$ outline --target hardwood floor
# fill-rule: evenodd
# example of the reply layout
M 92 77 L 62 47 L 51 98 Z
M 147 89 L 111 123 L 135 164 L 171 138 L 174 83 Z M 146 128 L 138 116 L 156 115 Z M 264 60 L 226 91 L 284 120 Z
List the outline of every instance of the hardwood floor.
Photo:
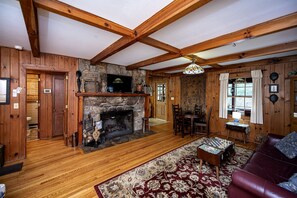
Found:
M 93 186 L 99 183 L 128 170 L 165 153 L 201 137 L 195 136 L 192 137 L 188 135 L 183 138 L 179 135 L 175 136 L 170 123 L 161 125 L 151 127 L 151 129 L 157 133 L 148 137 L 125 143 L 87 154 L 83 154 L 79 148 L 65 147 L 62 140 L 41 140 L 29 142 L 27 146 L 27 159 L 24 160 L 24 165 L 22 171 L 0 177 L 0 183 L 6 183 L 6 197 L 81 197 L 97 197 Z M 253 144 L 246 144 L 245 147 L 253 147 Z

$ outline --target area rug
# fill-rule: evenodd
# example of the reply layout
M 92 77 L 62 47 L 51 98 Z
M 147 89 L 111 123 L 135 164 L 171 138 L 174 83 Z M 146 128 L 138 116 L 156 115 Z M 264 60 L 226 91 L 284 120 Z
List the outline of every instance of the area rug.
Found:
M 172 151 L 117 176 L 99 184 L 94 187 L 99 197 L 153 197 L 167 198 L 188 197 L 227 197 L 227 188 L 231 181 L 231 176 L 233 171 L 245 164 L 253 152 L 239 147 L 235 147 L 236 155 L 220 168 L 219 180 L 217 179 L 216 174 L 215 167 L 211 166 L 207 163 L 203 163 L 202 170 L 203 171 L 199 172 L 199 160 L 197 157 L 197 148 L 204 139 L 200 139 Z
M 85 146 L 81 145 L 80 147 L 83 151 L 85 153 L 89 153 L 98 150 L 113 146 L 119 144 L 127 142 L 141 138 L 149 136 L 155 134 L 155 132 L 150 130 L 150 131 L 148 130 L 143 133 L 142 129 L 137 131 L 134 131 L 134 133 L 118 137 L 114 138 L 110 140 L 105 141 L 104 143 L 100 143 L 97 145 Z
M 167 123 L 168 121 L 162 119 L 154 118 L 150 118 L 149 121 L 150 126 L 155 126 Z

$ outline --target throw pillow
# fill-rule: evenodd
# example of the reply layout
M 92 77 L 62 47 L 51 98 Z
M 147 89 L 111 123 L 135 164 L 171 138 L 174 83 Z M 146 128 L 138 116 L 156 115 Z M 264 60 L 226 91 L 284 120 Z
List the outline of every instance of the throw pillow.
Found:
M 290 177 L 289 181 L 290 181 L 296 185 L 297 187 L 297 173 L 294 173 L 296 174 L 292 174 L 294 175 Z
M 297 155 L 297 133 L 295 132 L 293 132 L 289 134 L 276 143 L 274 146 L 287 157 L 291 159 L 295 158 Z
M 279 186 L 288 190 L 296 194 L 297 194 L 297 173 L 296 173 L 292 176 L 291 176 L 288 182 L 283 182 L 278 184 L 278 186 Z

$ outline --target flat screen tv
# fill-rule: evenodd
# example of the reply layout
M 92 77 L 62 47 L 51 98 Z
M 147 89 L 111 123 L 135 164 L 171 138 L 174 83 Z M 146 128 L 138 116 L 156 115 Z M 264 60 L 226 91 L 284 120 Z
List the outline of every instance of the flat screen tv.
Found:
M 132 93 L 132 77 L 130 76 L 126 76 L 110 74 L 107 74 L 107 91 L 110 92 L 115 92 L 128 93 Z

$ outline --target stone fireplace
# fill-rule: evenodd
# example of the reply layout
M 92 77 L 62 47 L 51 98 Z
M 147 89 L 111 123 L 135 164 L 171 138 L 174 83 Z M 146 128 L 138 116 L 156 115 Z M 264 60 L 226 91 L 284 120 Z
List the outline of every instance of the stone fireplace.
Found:
M 139 70 L 128 71 L 125 67 L 110 64 L 102 63 L 98 65 L 91 65 L 89 61 L 80 59 L 79 65 L 79 69 L 82 73 L 81 78 L 82 82 L 96 82 L 98 85 L 96 89 L 87 91 L 84 95 L 79 97 L 82 111 L 80 115 L 79 122 L 81 123 L 90 116 L 94 123 L 101 121 L 103 122 L 103 128 L 99 131 L 106 133 L 106 138 L 115 138 L 121 134 L 130 133 L 141 130 L 142 128 L 142 119 L 145 113 L 144 111 L 145 97 L 135 94 L 107 93 L 107 74 L 113 74 L 129 76 L 133 77 L 133 86 L 140 81 L 144 82 L 145 78 L 145 71 Z M 85 139 L 89 138 L 89 142 L 93 141 L 91 132 L 87 133 L 87 138 L 82 136 L 83 127 L 79 129 L 79 143 L 85 142 L 81 138 Z M 118 115 L 127 114 L 119 118 Z M 115 126 L 115 119 L 119 124 Z M 89 96 L 87 92 L 91 94 Z

